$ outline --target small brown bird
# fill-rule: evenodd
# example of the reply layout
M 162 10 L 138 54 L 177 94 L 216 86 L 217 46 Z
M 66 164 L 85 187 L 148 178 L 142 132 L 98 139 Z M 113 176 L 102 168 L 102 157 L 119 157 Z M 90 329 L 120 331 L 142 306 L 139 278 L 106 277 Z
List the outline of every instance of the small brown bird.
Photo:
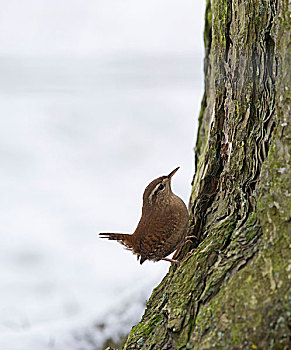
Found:
M 145 260 L 150 260 L 155 261 L 164 260 L 179 264 L 177 260 L 165 258 L 179 247 L 184 240 L 186 234 L 186 230 L 188 219 L 188 211 L 183 200 L 173 193 L 171 189 L 171 181 L 172 177 L 180 167 L 178 167 L 166 176 L 162 176 L 152 181 L 146 188 L 143 195 L 143 200 L 142 215 L 136 229 L 133 234 L 109 233 L 100 233 L 101 238 L 107 238 L 110 240 L 116 240 L 137 255 L 141 265 Z

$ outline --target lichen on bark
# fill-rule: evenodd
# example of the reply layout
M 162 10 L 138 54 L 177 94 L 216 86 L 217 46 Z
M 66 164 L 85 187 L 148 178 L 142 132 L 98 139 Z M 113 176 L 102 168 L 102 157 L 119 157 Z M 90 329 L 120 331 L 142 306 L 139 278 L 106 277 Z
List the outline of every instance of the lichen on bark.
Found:
M 183 258 L 188 251 L 195 247 L 194 253 L 184 260 L 180 267 L 172 266 L 162 282 L 153 292 L 141 321 L 132 330 L 123 349 L 290 349 L 291 299 L 290 291 L 291 271 L 290 249 L 291 245 L 291 182 L 290 159 L 291 155 L 290 96 L 290 11 L 287 0 L 244 1 L 234 0 L 208 0 L 206 6 L 204 39 L 206 56 L 204 63 L 205 79 L 205 91 L 201 106 L 196 152 L 196 170 L 189 207 L 190 215 L 189 234 L 198 238 L 182 249 L 178 257 Z

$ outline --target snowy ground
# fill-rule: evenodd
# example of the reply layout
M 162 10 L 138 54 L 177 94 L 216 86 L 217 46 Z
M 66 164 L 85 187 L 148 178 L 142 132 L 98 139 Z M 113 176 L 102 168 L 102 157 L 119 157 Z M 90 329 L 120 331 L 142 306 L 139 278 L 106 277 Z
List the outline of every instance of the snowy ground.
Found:
M 170 267 L 166 262 L 138 264 L 135 257 L 115 242 L 101 241 L 96 233 L 107 231 L 130 233 L 134 230 L 141 214 L 142 196 L 145 186 L 154 178 L 181 166 L 173 181 L 174 190 L 187 202 L 194 168 L 193 147 L 202 92 L 202 36 L 205 1 L 178 0 L 81 0 L 0 0 L 0 104 L 1 108 L 0 149 L 0 350 L 94 350 L 107 338 L 126 333 L 142 314 L 145 301 Z
M 139 319 L 143 311 L 145 300 L 170 267 L 166 262 L 137 264 L 135 257 L 116 243 L 98 239 L 97 233 L 107 231 L 129 233 L 133 231 L 141 215 L 142 196 L 145 186 L 154 178 L 168 173 L 176 167 L 181 166 L 173 181 L 173 190 L 188 202 L 194 166 L 193 147 L 202 92 L 202 59 L 193 55 L 149 55 L 128 54 L 97 58 L 38 58 L 0 57 L 0 97 L 1 113 L 0 146 L 1 176 L 0 223 L 0 350 L 45 349 L 95 349 L 92 344 L 101 345 L 104 339 L 128 331 Z

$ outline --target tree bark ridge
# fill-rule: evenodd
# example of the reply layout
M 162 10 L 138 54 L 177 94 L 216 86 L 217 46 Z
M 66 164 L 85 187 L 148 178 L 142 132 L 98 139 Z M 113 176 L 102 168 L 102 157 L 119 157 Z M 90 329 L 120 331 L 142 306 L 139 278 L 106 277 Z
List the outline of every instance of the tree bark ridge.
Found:
M 172 266 L 160 285 L 154 290 L 140 323 L 132 329 L 124 349 L 287 349 L 291 347 L 290 333 L 291 303 L 290 287 L 291 273 L 290 249 L 291 243 L 291 183 L 290 161 L 291 155 L 290 114 L 290 13 L 287 0 L 270 1 L 208 0 L 206 6 L 204 35 L 206 56 L 204 63 L 205 79 L 205 91 L 201 106 L 196 152 L 196 170 L 189 207 L 190 213 L 189 235 L 194 235 L 199 239 L 180 251 L 180 259 L 194 246 L 196 251 L 178 267 Z

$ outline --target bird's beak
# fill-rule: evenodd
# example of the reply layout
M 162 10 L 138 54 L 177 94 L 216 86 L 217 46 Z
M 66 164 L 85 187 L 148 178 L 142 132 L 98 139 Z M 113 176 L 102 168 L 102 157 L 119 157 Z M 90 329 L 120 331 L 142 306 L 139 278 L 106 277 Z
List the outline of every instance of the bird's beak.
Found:
M 172 177 L 177 171 L 180 167 L 178 167 L 171 172 L 169 172 L 171 173 L 167 176 L 170 180 Z

